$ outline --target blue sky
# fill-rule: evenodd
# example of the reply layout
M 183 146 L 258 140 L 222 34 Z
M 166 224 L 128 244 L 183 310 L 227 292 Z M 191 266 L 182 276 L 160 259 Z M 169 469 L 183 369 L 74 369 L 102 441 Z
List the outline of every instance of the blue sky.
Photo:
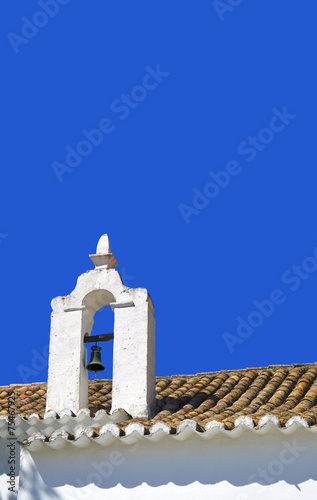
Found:
M 157 375 L 166 375 L 315 361 L 317 318 L 316 75 L 315 62 L 317 4 L 311 0 L 306 2 L 229 0 L 138 2 L 18 0 L 2 2 L 0 8 L 2 71 L 1 114 L 2 151 L 0 232 L 2 339 L 1 385 L 47 380 L 47 345 L 49 341 L 51 298 L 72 292 L 79 274 L 94 267 L 87 254 L 94 253 L 99 236 L 107 232 L 126 286 L 147 288 L 154 302 L 156 318 Z M 112 314 L 108 310 L 97 312 L 93 333 L 112 332 Z M 103 346 L 102 358 L 107 367 L 102 377 L 111 377 L 112 342 Z

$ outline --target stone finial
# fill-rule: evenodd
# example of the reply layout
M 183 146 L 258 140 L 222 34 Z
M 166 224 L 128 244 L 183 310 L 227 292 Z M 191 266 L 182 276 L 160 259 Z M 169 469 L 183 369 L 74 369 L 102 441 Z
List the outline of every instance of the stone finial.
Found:
M 114 267 L 118 265 L 118 263 L 111 250 L 108 234 L 105 234 L 100 237 L 97 247 L 96 254 L 90 254 L 89 256 L 95 265 L 95 268 L 104 268 L 109 269 Z

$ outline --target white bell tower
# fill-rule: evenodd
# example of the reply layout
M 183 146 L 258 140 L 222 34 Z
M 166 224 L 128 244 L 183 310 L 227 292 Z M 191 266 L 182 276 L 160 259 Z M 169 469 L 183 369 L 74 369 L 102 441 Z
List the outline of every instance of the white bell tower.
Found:
M 119 272 L 112 267 L 119 265 L 111 251 L 108 235 L 104 234 L 99 240 L 96 254 L 89 255 L 96 267 L 79 276 L 76 287 L 70 295 L 57 297 L 52 300 L 49 364 L 46 411 L 54 410 L 58 413 L 65 409 L 71 410 L 76 414 L 80 409 L 88 407 L 88 373 L 86 367 L 87 359 L 84 336 L 91 333 L 96 311 L 109 304 L 114 312 L 113 384 L 112 389 L 112 412 L 118 409 L 123 409 L 133 417 L 151 417 L 155 403 L 155 327 L 154 306 L 146 289 L 125 287 Z

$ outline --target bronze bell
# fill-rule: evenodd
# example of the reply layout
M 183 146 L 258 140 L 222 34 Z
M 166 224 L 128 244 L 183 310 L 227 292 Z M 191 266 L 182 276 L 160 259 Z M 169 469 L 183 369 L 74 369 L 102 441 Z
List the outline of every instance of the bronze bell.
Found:
M 103 371 L 105 368 L 101 361 L 101 347 L 97 346 L 92 346 L 91 350 L 92 349 L 90 361 L 86 368 L 90 371 L 95 372 Z

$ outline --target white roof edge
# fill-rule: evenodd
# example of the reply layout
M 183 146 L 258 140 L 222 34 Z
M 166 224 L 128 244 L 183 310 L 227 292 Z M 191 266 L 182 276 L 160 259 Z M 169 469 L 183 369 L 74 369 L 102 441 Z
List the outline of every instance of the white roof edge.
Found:
M 59 449 L 66 444 L 72 446 L 83 448 L 93 443 L 103 446 L 110 446 L 119 440 L 124 444 L 128 445 L 133 444 L 138 441 L 149 442 L 158 442 L 164 439 L 184 440 L 194 437 L 198 439 L 209 440 L 217 436 L 222 436 L 233 439 L 240 439 L 251 433 L 260 437 L 264 435 L 269 435 L 273 431 L 282 434 L 290 434 L 301 428 L 312 434 L 317 434 L 317 426 L 308 427 L 307 422 L 303 419 L 292 417 L 283 429 L 274 419 L 269 419 L 263 420 L 261 429 L 256 429 L 250 426 L 245 421 L 240 421 L 239 425 L 232 430 L 226 430 L 221 422 L 217 421 L 211 421 L 206 424 L 206 430 L 202 432 L 197 430 L 197 424 L 194 420 L 187 419 L 180 423 L 175 434 L 170 434 L 171 429 L 169 425 L 162 422 L 155 423 L 150 429 L 148 434 L 147 428 L 142 423 L 132 423 L 127 426 L 125 435 L 120 437 L 120 429 L 118 425 L 114 424 L 106 424 L 99 431 L 99 437 L 93 437 L 94 432 L 93 427 L 78 426 L 72 435 L 68 432 L 62 429 L 57 430 L 49 436 L 45 436 L 42 432 L 35 432 L 21 443 L 32 452 L 39 451 L 44 445 L 56 450 Z

